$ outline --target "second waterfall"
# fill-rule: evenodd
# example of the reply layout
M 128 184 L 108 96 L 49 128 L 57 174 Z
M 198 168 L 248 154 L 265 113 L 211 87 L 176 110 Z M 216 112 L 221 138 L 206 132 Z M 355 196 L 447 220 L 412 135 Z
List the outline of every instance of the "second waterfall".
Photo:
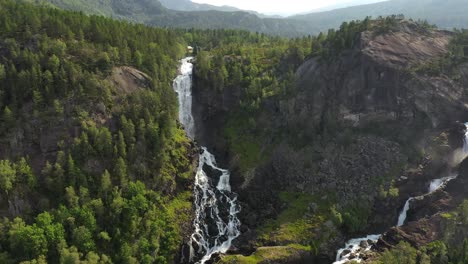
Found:
M 190 245 L 190 255 L 189 259 L 190 263 L 198 263 L 203 264 L 210 260 L 214 254 L 227 252 L 231 246 L 232 241 L 240 235 L 240 222 L 237 216 L 240 210 L 237 200 L 237 195 L 231 191 L 229 171 L 218 167 L 214 155 L 209 152 L 206 147 L 202 147 L 199 158 L 199 162 L 196 174 L 194 187 L 195 207 L 194 232 L 191 236 Z M 173 86 L 178 95 L 179 105 L 179 120 L 184 127 L 188 137 L 194 139 L 195 135 L 195 128 L 194 119 L 192 113 L 192 78 L 193 66 L 191 62 L 193 58 L 189 57 L 182 60 L 179 70 L 179 74 L 175 80 Z

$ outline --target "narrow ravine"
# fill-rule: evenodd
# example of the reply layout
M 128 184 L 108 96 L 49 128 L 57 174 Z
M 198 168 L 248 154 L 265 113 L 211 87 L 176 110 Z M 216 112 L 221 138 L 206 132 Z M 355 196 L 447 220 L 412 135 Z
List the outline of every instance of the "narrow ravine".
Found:
M 193 223 L 194 231 L 190 238 L 190 254 L 189 259 L 190 263 L 198 263 L 203 264 L 210 260 L 213 255 L 219 253 L 226 253 L 231 246 L 232 241 L 240 235 L 240 222 L 236 215 L 240 212 L 240 208 L 237 202 L 237 195 L 231 191 L 229 171 L 218 167 L 214 155 L 210 153 L 206 147 L 202 147 L 199 158 L 199 162 L 195 178 L 194 193 L 195 218 Z M 174 89 L 178 95 L 179 105 L 179 121 L 183 125 L 188 137 L 194 140 L 195 134 L 195 128 L 194 119 L 192 113 L 192 74 L 193 70 L 192 57 L 187 57 L 180 62 L 179 74 L 173 84 Z
M 337 252 L 336 261 L 332 264 L 342 264 L 347 263 L 351 261 L 355 261 L 359 263 L 363 260 L 360 257 L 362 252 L 370 250 L 372 247 L 378 240 L 381 236 L 381 234 L 374 235 L 369 235 L 365 237 L 359 238 L 355 238 L 348 241 L 343 248 L 339 249 Z M 448 182 L 454 179 L 456 179 L 457 175 L 451 175 L 449 176 L 445 176 L 441 178 L 432 180 L 429 184 L 428 192 L 426 194 L 416 197 L 411 197 L 406 201 L 404 206 L 398 218 L 398 222 L 396 224 L 397 227 L 403 226 L 405 223 L 407 218 L 407 214 L 410 208 L 410 205 L 413 200 L 418 199 L 431 194 L 436 191 L 445 187 Z M 464 141 L 463 151 L 463 155 L 465 158 L 468 154 L 468 123 L 465 123 L 466 131 Z

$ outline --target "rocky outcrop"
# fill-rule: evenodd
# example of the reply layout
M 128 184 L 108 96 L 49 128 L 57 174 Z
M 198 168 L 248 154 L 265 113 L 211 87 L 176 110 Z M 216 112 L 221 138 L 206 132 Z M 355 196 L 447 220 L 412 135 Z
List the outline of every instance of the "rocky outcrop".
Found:
M 331 122 L 326 118 L 346 121 L 355 126 L 374 121 L 385 122 L 396 121 L 408 123 L 420 122 L 426 117 L 433 127 L 443 126 L 462 118 L 467 109 L 463 102 L 465 101 L 464 89 L 462 85 L 445 76 L 432 77 L 412 73 L 411 67 L 425 63 L 448 52 L 448 44 L 452 33 L 444 31 L 422 31 L 413 22 L 405 21 L 401 23 L 399 31 L 376 36 L 374 32 L 363 32 L 354 48 L 345 52 L 340 56 L 328 61 L 318 58 L 313 58 L 303 64 L 297 72 L 299 93 L 289 104 L 297 115 L 296 122 L 300 123 L 306 120 L 311 120 L 324 126 L 323 122 Z
M 115 85 L 116 91 L 119 95 L 127 95 L 137 90 L 137 89 L 141 89 L 150 88 L 152 80 L 148 75 L 132 67 L 126 66 L 122 66 L 113 68 L 110 77 L 109 75 L 109 80 Z
M 192 113 L 195 120 L 195 137 L 198 143 L 203 146 L 206 146 L 217 154 L 222 154 L 220 155 L 215 155 L 225 161 L 225 157 L 229 154 L 225 153 L 226 147 L 226 143 L 223 136 L 223 125 L 225 125 L 226 117 L 230 112 L 238 106 L 241 96 L 241 89 L 238 87 L 227 87 L 220 92 L 215 89 L 212 84 L 207 83 L 202 79 L 198 77 L 196 63 L 194 69 L 193 86 L 192 90 L 193 96 L 192 109 Z

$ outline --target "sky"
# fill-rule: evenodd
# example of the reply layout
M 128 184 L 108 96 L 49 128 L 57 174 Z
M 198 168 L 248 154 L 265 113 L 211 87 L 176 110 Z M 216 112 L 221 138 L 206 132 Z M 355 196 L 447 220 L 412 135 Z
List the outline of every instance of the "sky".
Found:
M 193 2 L 200 3 L 205 3 L 218 6 L 227 5 L 246 10 L 252 10 L 267 14 L 275 14 L 288 15 L 307 12 L 319 9 L 331 9 L 334 7 L 343 7 L 361 4 L 385 1 L 383 0 L 192 0 Z

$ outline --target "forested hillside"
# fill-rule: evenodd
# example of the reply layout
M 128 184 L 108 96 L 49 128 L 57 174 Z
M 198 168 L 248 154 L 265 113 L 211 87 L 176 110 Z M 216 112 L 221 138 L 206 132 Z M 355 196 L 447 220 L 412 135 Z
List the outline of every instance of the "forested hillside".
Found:
M 114 0 L 104 1 L 82 0 L 77 1 L 61 0 L 22 0 L 29 2 L 51 4 L 59 8 L 80 11 L 90 14 L 104 15 L 110 17 L 132 21 L 160 27 L 179 28 L 220 29 L 239 29 L 285 36 L 300 36 L 309 34 L 309 29 L 301 21 L 270 18 L 261 18 L 254 14 L 247 12 L 225 12 L 208 9 L 201 11 L 186 12 L 166 9 L 158 0 L 130 0 L 120 1 Z
M 0 7 L 0 192 L 0 263 L 79 263 L 150 263 L 167 263 L 173 261 L 183 237 L 184 227 L 191 219 L 190 185 L 192 175 L 191 144 L 176 123 L 177 105 L 171 82 L 176 73 L 177 59 L 184 55 L 186 43 L 171 31 L 115 21 L 105 18 L 17 3 L 17 1 L 1 0 Z M 122 78 L 135 85 L 121 85 Z
M 242 11 L 242 10 L 234 7 L 228 6 L 217 6 L 206 4 L 201 4 L 193 2 L 189 0 L 161 0 L 160 2 L 167 8 L 169 9 L 183 11 L 200 11 L 213 10 L 230 12 L 237 11 Z
M 151 25 L 168 27 L 209 29 L 240 29 L 289 37 L 294 37 L 310 35 L 317 35 L 321 32 L 325 32 L 331 28 L 338 29 L 343 21 L 362 20 L 369 16 L 374 17 L 402 14 L 409 18 L 417 20 L 425 20 L 442 28 L 448 29 L 468 27 L 468 21 L 464 15 L 468 9 L 468 3 L 463 0 L 446 1 L 442 0 L 420 0 L 412 1 L 398 0 L 384 1 L 379 3 L 342 8 L 329 11 L 294 16 L 282 19 L 272 18 L 260 18 L 257 14 L 249 12 L 226 12 L 216 11 L 209 8 L 197 10 L 190 2 L 186 7 L 180 9 L 193 12 L 184 12 L 166 9 L 158 0 L 117 1 L 113 0 L 99 1 L 81 0 L 77 1 L 61 0 L 22 0 L 24 1 L 49 3 L 64 9 L 78 10 L 90 14 L 97 14 L 144 23 Z M 185 0 L 181 2 L 171 2 L 170 6 L 184 6 L 188 4 Z
M 466 161 L 459 166 L 451 159 L 463 145 L 464 126 L 456 120 L 467 121 L 468 35 L 466 30 L 450 32 L 400 16 L 344 22 L 337 28 L 312 36 L 285 38 L 269 35 L 261 32 L 297 34 L 297 28 L 280 20 L 262 20 L 248 13 L 198 12 L 177 12 L 166 9 L 157 1 L 30 0 L 30 4 L 9 0 L 0 1 L 0 263 L 162 263 L 187 262 L 187 250 L 181 247 L 193 231 L 193 192 L 197 147 L 186 136 L 177 120 L 178 112 L 176 96 L 171 86 L 180 59 L 186 55 L 186 45 L 194 46 L 193 77 L 187 73 L 190 90 L 196 142 L 212 151 L 222 168 L 229 168 L 233 199 L 240 204 L 240 233 L 227 253 L 211 258 L 216 263 L 329 263 L 335 260 L 337 250 L 351 237 L 384 232 L 380 242 L 373 244 L 379 251 L 366 251 L 364 263 L 465 263 L 468 259 L 468 207 L 465 193 L 468 186 L 468 165 Z M 449 173 L 456 173 L 460 176 L 435 193 L 427 193 L 428 183 Z M 415 197 L 403 226 L 394 227 L 402 208 L 409 197 Z M 182 27 L 226 27 L 225 23 L 260 32 L 252 32 L 229 29 L 186 29 Z M 181 28 L 155 28 L 127 22 L 123 19 Z M 216 169 L 203 168 L 212 182 L 218 180 Z M 208 234 L 218 222 L 207 222 Z M 59 8 L 81 10 L 85 13 L 60 10 Z

